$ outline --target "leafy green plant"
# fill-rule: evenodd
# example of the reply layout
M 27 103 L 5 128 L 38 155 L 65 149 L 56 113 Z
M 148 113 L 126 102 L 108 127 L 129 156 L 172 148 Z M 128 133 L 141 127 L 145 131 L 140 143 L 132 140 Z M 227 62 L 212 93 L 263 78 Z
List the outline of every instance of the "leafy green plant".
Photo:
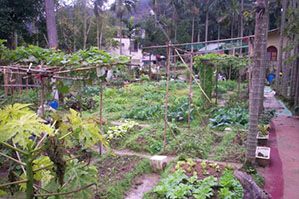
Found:
M 258 125 L 259 134 L 262 136 L 267 136 L 269 134 L 270 126 L 271 125 L 265 125 L 259 124 L 261 125 Z
M 29 104 L 16 104 L 7 106 L 0 110 L 0 141 L 2 145 L 19 153 L 21 155 L 16 159 L 0 152 L 0 154 L 17 163 L 22 167 L 24 172 L 20 176 L 20 180 L 12 183 L 17 184 L 21 184 L 21 190 L 26 190 L 26 199 L 32 199 L 36 196 L 54 196 L 58 197 L 65 194 L 68 195 L 76 192 L 83 191 L 79 194 L 87 195 L 93 192 L 86 189 L 95 184 L 94 177 L 97 172 L 92 166 L 87 166 L 81 167 L 80 171 L 74 167 L 80 165 L 75 157 L 70 157 L 69 160 L 65 160 L 64 148 L 62 142 L 67 146 L 72 147 L 79 145 L 83 148 L 89 148 L 98 143 L 101 142 L 107 145 L 100 133 L 99 129 L 95 123 L 89 121 L 83 120 L 77 112 L 72 110 L 66 115 L 62 121 L 57 121 L 59 124 L 54 123 L 52 126 L 44 124 L 46 122 L 38 117 L 34 112 L 29 109 Z M 38 194 L 34 194 L 34 183 L 40 182 L 43 190 L 49 184 L 56 183 L 56 187 L 50 190 L 50 193 Z M 62 190 L 66 191 L 73 190 L 71 192 L 59 192 Z M 73 172 L 68 176 L 68 171 Z M 76 187 L 77 191 L 72 189 Z M 91 183 L 87 185 L 84 183 Z
M 188 117 L 189 109 L 189 103 L 188 98 L 180 98 L 182 99 L 175 100 L 173 104 L 171 104 L 169 108 L 168 119 L 170 121 L 174 120 L 177 121 L 187 121 Z M 195 106 L 192 103 L 190 111 L 191 120 L 194 119 Z
M 264 110 L 264 111 L 261 115 L 259 119 L 259 123 L 263 125 L 267 125 L 270 124 L 272 118 L 276 116 L 275 115 L 276 110 L 274 109 L 270 110 Z
M 133 121 L 125 121 L 124 123 L 118 126 L 109 127 L 107 132 L 104 134 L 107 140 L 109 141 L 115 139 L 121 138 L 122 137 L 131 130 L 135 126 L 139 124 Z
M 211 176 L 207 177 L 202 180 L 197 182 L 196 186 L 197 187 L 193 189 L 193 195 L 195 199 L 204 199 L 212 197 L 214 195 L 213 190 L 213 186 L 214 188 L 217 184 L 217 179 L 215 177 Z
M 235 199 L 239 199 L 243 198 L 243 190 L 242 186 L 239 181 L 235 179 L 231 171 L 228 170 L 223 173 L 218 182 L 217 178 L 213 176 L 209 176 L 201 180 L 198 179 L 196 172 L 190 177 L 185 174 L 183 170 L 177 169 L 175 172 L 160 181 L 160 183 L 154 188 L 153 192 L 157 194 L 159 198 L 178 199 L 185 198 L 206 199 L 210 198 L 214 196 L 219 197 L 222 199 L 229 198 Z
M 246 126 L 248 122 L 248 110 L 238 107 L 234 107 L 236 108 L 222 108 L 215 110 L 212 114 L 212 118 L 210 118 L 210 124 L 212 128 L 224 128 L 229 126 L 238 125 Z
M 191 194 L 191 189 L 192 187 L 184 185 L 178 186 L 184 182 L 184 181 L 187 182 L 188 180 L 188 176 L 184 174 L 185 173 L 181 170 L 178 170 L 165 179 L 162 179 L 160 183 L 155 187 L 154 192 L 156 192 L 159 196 L 164 197 L 171 199 L 187 198 L 185 197 L 189 195 Z
M 6 53 L 3 59 L 19 63 L 24 63 L 45 64 L 55 66 L 71 66 L 80 67 L 89 65 L 93 65 L 107 63 L 117 63 L 121 64 L 126 63 L 129 61 L 127 57 L 123 56 L 116 57 L 112 57 L 110 54 L 95 47 L 90 48 L 85 50 L 80 50 L 72 54 L 66 54 L 61 51 L 52 49 L 47 49 L 41 48 L 37 46 L 30 45 L 26 47 L 23 46 L 19 47 L 14 50 L 10 50 L 6 49 Z
M 38 105 L 38 90 L 34 89 L 29 89 L 26 91 L 21 92 L 23 93 L 17 93 L 12 96 L 8 96 L 4 97 L 8 100 L 6 100 L 5 105 L 18 103 L 22 103 L 25 104 L 29 103 L 36 106 Z M 0 104 L 3 105 L 4 105 L 4 104 Z
M 205 92 L 209 98 L 211 98 L 214 87 L 214 77 L 213 79 L 215 69 L 213 64 L 209 60 L 209 59 L 213 59 L 216 56 L 213 54 L 208 54 L 204 56 L 198 56 L 194 58 L 195 62 L 195 66 L 199 71 L 202 87 Z
M 225 199 L 229 198 L 234 199 L 239 199 L 243 198 L 244 192 L 243 188 L 239 181 L 235 178 L 232 171 L 228 170 L 226 170 L 220 178 L 219 183 L 220 186 L 222 186 L 222 188 L 220 188 L 219 195 L 221 199 Z
M 76 95 L 76 96 L 70 93 L 64 98 L 64 106 L 68 109 L 74 109 L 78 111 L 85 111 L 94 109 L 96 106 L 97 105 L 95 100 L 94 100 L 92 96 L 86 95 Z
M 154 105 L 140 106 L 136 105 L 138 106 L 134 106 L 129 112 L 124 115 L 125 118 L 128 118 L 140 120 L 148 120 L 153 119 L 157 117 L 162 113 L 162 109 L 160 105 Z

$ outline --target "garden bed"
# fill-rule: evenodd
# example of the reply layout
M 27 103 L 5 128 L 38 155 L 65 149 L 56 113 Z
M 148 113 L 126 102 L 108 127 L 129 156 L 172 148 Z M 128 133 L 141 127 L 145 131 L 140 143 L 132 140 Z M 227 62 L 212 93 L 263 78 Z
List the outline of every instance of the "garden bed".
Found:
M 187 159 L 183 161 L 178 161 L 175 166 L 170 166 L 169 170 L 164 174 L 162 179 L 158 185 L 150 192 L 146 196 L 145 198 L 150 199 L 154 199 L 171 198 L 175 199 L 188 198 L 226 198 L 230 197 L 235 198 L 243 198 L 243 194 L 244 195 L 242 186 L 238 180 L 234 176 L 232 168 L 224 165 L 206 161 L 195 161 L 191 159 Z

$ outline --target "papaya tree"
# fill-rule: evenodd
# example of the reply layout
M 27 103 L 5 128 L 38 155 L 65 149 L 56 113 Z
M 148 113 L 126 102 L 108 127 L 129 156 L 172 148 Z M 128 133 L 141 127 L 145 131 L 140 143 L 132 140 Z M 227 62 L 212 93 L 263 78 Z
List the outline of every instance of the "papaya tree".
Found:
M 95 122 L 81 118 L 79 113 L 73 110 L 64 116 L 55 118 L 52 123 L 48 124 L 29 108 L 30 104 L 16 104 L 9 105 L 0 110 L 0 143 L 16 153 L 16 157 L 10 154 L 6 154 L 1 151 L 0 154 L 19 165 L 22 169 L 18 180 L 0 185 L 2 187 L 13 185 L 19 185 L 21 191 L 26 191 L 26 199 L 31 199 L 35 197 L 52 197 L 59 198 L 67 195 L 73 198 L 90 198 L 94 191 L 86 188 L 97 185 L 97 171 L 96 167 L 85 163 L 84 161 L 79 161 L 80 156 L 74 156 L 70 151 L 78 146 L 83 149 L 88 149 L 100 142 L 106 144 Z

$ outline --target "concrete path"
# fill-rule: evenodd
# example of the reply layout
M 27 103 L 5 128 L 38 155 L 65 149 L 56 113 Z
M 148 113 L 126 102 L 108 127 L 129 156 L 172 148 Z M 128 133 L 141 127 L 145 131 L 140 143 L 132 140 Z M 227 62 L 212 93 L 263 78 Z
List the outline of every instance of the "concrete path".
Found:
M 299 199 L 299 120 L 297 119 L 285 116 L 280 116 L 273 120 L 273 125 L 277 138 L 277 145 L 282 164 L 282 168 L 284 189 L 282 198 L 287 199 Z
M 158 183 L 160 179 L 160 176 L 157 174 L 151 173 L 153 174 L 148 174 L 138 177 L 134 181 L 133 186 L 127 194 L 128 195 L 124 198 L 127 199 L 142 199 L 145 193 L 146 193 L 152 190 Z
M 265 108 L 276 109 L 278 116 L 272 120 L 271 127 L 269 142 L 269 146 L 271 147 L 271 161 L 270 166 L 266 168 L 261 170 L 262 174 L 265 178 L 265 188 L 267 192 L 271 194 L 273 199 L 299 199 L 299 119 L 292 117 L 290 111 L 278 100 L 274 97 L 273 92 L 265 92 L 265 103 L 264 101 Z

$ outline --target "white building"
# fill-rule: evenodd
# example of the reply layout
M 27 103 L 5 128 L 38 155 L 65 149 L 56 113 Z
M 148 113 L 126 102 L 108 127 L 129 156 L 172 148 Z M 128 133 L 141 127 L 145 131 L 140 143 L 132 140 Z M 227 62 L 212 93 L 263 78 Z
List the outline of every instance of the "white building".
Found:
M 142 51 L 139 47 L 137 42 L 133 39 L 125 38 L 119 39 L 121 38 L 115 38 L 113 39 L 120 43 L 121 40 L 122 49 L 120 49 L 120 46 L 117 47 L 109 50 L 110 53 L 114 55 L 120 55 L 120 54 L 131 57 L 131 61 L 133 64 L 137 64 L 141 66 L 143 54 L 142 56 Z
M 156 56 L 152 55 L 151 56 L 147 54 L 143 54 L 142 49 L 140 49 L 139 45 L 136 40 L 127 38 L 122 38 L 121 41 L 122 48 L 120 51 L 120 46 L 117 47 L 109 50 L 109 52 L 113 55 L 120 55 L 120 54 L 131 57 L 131 63 L 134 64 L 142 66 L 145 64 L 143 63 L 149 63 L 155 61 L 156 61 Z M 120 43 L 120 38 L 114 38 L 114 40 Z

